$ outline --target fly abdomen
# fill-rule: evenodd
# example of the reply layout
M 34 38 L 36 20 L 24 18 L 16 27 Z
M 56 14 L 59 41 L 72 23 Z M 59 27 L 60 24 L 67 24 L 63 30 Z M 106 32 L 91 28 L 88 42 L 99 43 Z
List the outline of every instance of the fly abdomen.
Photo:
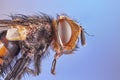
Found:
M 2 65 L 4 61 L 2 58 L 7 54 L 7 50 L 3 43 L 0 41 L 0 65 Z

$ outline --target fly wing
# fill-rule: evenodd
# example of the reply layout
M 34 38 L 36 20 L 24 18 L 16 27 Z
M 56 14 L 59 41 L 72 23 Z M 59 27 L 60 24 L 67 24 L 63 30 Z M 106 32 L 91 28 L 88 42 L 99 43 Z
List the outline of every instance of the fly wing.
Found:
M 8 24 L 10 23 L 10 20 L 0 20 L 0 33 L 4 31 L 6 31 L 11 28 L 9 26 Z
M 9 29 L 11 29 L 5 26 L 0 26 L 0 32 L 5 31 Z

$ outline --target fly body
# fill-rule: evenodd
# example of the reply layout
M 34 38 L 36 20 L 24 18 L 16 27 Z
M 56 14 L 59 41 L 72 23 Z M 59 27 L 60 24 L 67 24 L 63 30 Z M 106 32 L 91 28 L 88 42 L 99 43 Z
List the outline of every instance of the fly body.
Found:
M 49 46 L 53 48 L 53 49 L 56 53 L 54 57 L 54 59 L 52 63 L 51 73 L 54 74 L 55 74 L 55 70 L 56 62 L 59 57 L 64 54 L 71 54 L 74 49 L 75 49 L 77 44 L 78 38 L 81 38 L 81 41 L 82 45 L 85 45 L 85 40 L 84 31 L 82 27 L 77 23 L 73 20 L 67 16 L 63 15 L 58 16 L 57 19 L 55 19 L 46 14 L 43 14 L 43 13 L 39 15 L 27 16 L 19 14 L 17 15 L 11 16 L 12 19 L 10 20 L 0 20 L 0 75 L 4 77 L 5 74 L 5 76 L 4 80 L 21 80 L 22 75 L 26 73 L 32 74 L 35 75 L 35 76 L 40 74 L 41 70 L 40 71 L 40 66 L 43 56 L 47 54 L 47 52 L 46 52 Z M 34 64 L 34 69 L 32 69 L 28 66 L 32 63 Z

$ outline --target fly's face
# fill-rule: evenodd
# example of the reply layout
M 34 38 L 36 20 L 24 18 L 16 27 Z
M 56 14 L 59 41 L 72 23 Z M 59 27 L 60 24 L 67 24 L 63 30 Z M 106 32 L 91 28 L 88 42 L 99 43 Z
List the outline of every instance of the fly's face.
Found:
M 54 27 L 55 33 L 55 37 L 52 45 L 56 53 L 53 61 L 51 72 L 53 74 L 55 74 L 55 70 L 56 60 L 63 54 L 71 54 L 71 53 L 76 47 L 79 36 L 81 39 L 82 46 L 83 45 L 85 45 L 85 40 L 84 31 L 82 27 L 75 22 L 75 21 L 68 17 L 63 15 L 61 15 L 57 17 L 59 18 L 54 22 L 55 26 Z
M 85 41 L 84 32 L 83 28 L 74 21 L 68 17 L 63 15 L 61 15 L 61 17 L 60 15 L 56 21 L 56 25 L 55 30 L 56 30 L 55 35 L 55 40 L 53 46 L 56 52 L 59 52 L 64 51 L 62 52 L 67 51 L 72 51 L 75 47 L 77 43 L 78 38 L 79 38 L 80 36 L 82 45 L 85 45 Z

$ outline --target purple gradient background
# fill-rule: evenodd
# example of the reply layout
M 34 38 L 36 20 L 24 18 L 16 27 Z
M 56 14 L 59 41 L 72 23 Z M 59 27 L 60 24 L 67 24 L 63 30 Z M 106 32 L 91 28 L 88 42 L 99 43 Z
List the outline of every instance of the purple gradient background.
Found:
M 67 14 L 73 18 L 78 20 L 88 33 L 96 35 L 94 37 L 90 37 L 86 35 L 87 44 L 86 47 L 81 47 L 81 45 L 79 45 L 80 47 L 81 48 L 74 52 L 75 54 L 67 56 L 63 56 L 58 60 L 57 67 L 56 72 L 57 70 L 57 74 L 54 76 L 50 74 L 50 69 L 54 53 L 51 49 L 51 55 L 45 59 L 43 61 L 41 67 L 42 65 L 42 72 L 39 76 L 35 77 L 26 75 L 22 80 L 120 80 L 120 0 L 70 0 L 21 0 L 0 0 L 0 19 L 4 19 L 9 18 L 5 15 L 21 13 L 23 14 L 30 15 L 38 12 L 39 11 L 52 15 L 54 17 L 56 17 L 56 14 L 62 13 L 66 13 Z

